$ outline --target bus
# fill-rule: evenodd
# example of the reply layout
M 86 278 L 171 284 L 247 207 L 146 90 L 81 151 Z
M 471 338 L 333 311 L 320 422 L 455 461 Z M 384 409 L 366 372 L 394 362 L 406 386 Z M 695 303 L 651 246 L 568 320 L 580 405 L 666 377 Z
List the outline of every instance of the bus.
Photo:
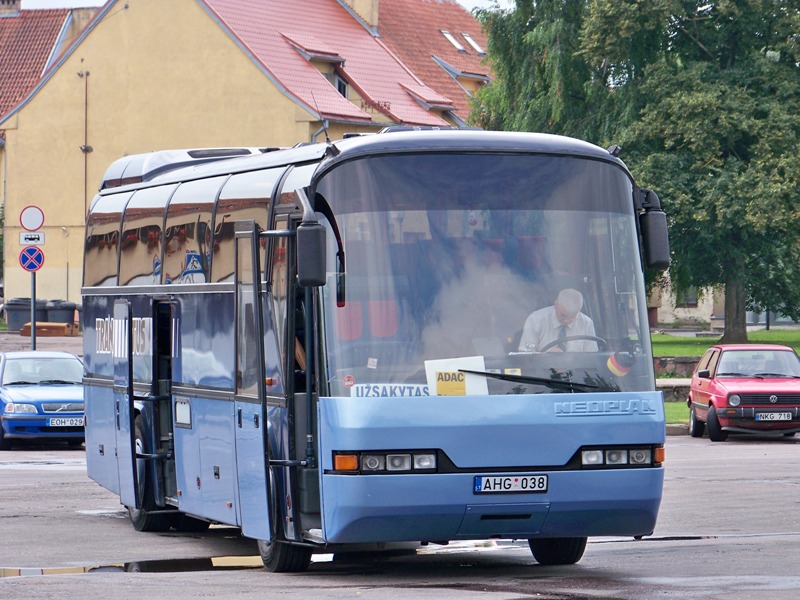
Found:
M 589 536 L 645 536 L 653 533 L 663 489 L 665 421 L 661 392 L 656 392 L 644 275 L 669 265 L 667 221 L 656 193 L 636 186 L 618 151 L 559 136 L 467 130 L 389 131 L 287 148 L 233 148 L 160 151 L 122 158 L 109 166 L 86 219 L 83 295 L 87 472 L 90 478 L 119 497 L 137 531 L 201 530 L 211 524 L 232 526 L 256 541 L 266 569 L 275 572 L 303 571 L 315 553 L 343 555 L 350 551 L 477 540 L 526 540 L 538 564 L 573 564 L 581 559 Z M 592 323 L 592 331 L 536 347 L 520 339 L 533 312 L 555 305 L 564 288 L 581 296 L 580 318 Z M 591 346 L 569 347 L 573 337 Z

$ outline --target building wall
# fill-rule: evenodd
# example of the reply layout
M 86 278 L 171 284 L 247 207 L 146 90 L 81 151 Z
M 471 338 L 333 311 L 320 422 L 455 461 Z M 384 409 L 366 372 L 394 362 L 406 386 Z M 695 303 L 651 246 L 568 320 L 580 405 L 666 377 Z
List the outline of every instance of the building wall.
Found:
M 721 293 L 710 289 L 705 290 L 697 294 L 697 301 L 696 306 L 676 306 L 676 297 L 670 287 L 658 294 L 658 298 L 651 297 L 650 306 L 657 306 L 657 321 L 659 325 L 695 325 L 708 328 L 712 323 L 712 316 L 722 316 L 723 311 L 722 306 Z
M 195 0 L 128 0 L 114 3 L 75 50 L 24 107 L 1 125 L 6 131 L 6 145 L 0 158 L 4 185 L 2 191 L 6 217 L 4 259 L 6 298 L 30 296 L 30 275 L 20 267 L 19 216 L 24 207 L 35 204 L 44 210 L 45 264 L 37 274 L 37 298 L 80 301 L 84 223 L 86 211 L 108 165 L 121 156 L 166 148 L 237 146 L 287 146 L 310 139 L 320 125 L 308 111 L 284 95 Z M 332 138 L 355 128 L 334 124 L 329 134 Z M 91 146 L 91 152 L 82 151 L 81 146 Z

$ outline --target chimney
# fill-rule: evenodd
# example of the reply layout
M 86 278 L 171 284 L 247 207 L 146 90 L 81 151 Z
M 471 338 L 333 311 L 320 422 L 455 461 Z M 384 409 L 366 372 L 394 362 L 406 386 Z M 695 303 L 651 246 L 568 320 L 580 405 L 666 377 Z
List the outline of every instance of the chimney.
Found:
M 378 26 L 378 12 L 379 0 L 340 0 L 341 3 L 348 7 L 371 28 L 376 31 Z
M 15 17 L 19 16 L 21 5 L 21 0 L 0 0 L 0 18 L 11 17 Z

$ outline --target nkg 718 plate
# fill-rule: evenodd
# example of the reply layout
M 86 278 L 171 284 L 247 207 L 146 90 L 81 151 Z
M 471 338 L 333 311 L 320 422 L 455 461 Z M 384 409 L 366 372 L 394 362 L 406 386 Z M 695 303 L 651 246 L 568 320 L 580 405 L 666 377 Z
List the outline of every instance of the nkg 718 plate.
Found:
M 478 494 L 485 493 L 543 493 L 547 491 L 548 485 L 548 475 L 520 475 L 504 475 L 500 476 L 492 475 L 476 476 L 474 479 L 474 493 Z

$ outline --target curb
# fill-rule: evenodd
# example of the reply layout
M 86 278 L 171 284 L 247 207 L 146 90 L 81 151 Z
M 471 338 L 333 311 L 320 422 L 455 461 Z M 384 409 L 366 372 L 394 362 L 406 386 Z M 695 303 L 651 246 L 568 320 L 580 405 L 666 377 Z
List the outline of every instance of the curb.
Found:
M 688 424 L 666 424 L 666 436 L 688 435 Z

